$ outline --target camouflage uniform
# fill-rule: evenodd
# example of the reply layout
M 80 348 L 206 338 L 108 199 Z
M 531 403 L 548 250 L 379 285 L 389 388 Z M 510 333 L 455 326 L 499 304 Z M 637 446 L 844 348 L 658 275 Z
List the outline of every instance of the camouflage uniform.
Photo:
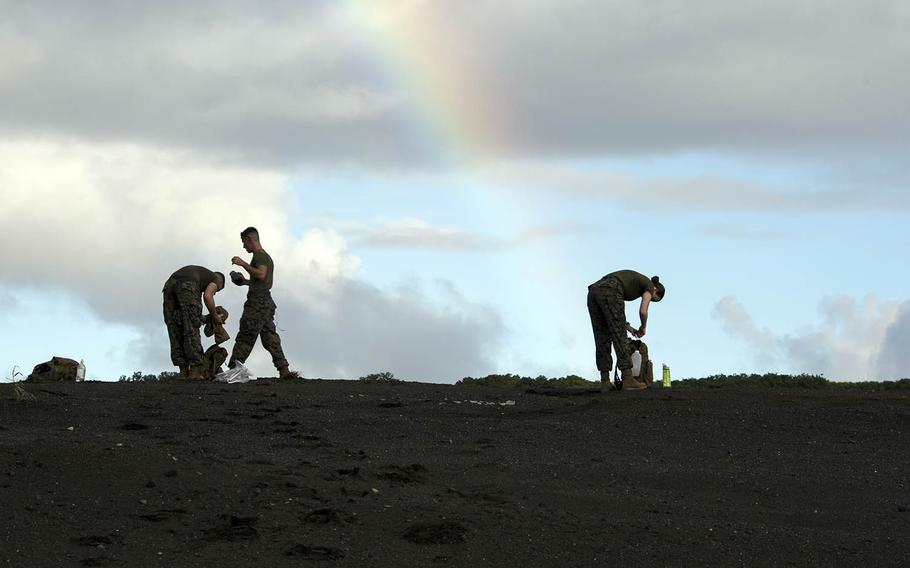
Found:
M 253 348 L 257 338 L 261 338 L 262 344 L 271 355 L 276 369 L 288 368 L 288 362 L 283 353 L 280 339 L 274 321 L 276 306 L 268 290 L 251 291 L 244 305 L 238 331 L 233 348 L 229 367 L 233 367 L 236 362 L 245 362 Z
M 627 334 L 623 286 L 619 279 L 608 277 L 588 287 L 587 303 L 595 340 L 596 352 L 596 362 L 598 370 L 602 372 L 612 370 L 611 343 L 617 354 L 617 369 L 623 370 L 632 368 L 631 353 Z
M 266 275 L 264 279 L 250 279 L 248 293 L 239 325 L 239 329 L 228 366 L 232 368 L 236 362 L 244 363 L 251 352 L 257 338 L 260 337 L 263 345 L 271 355 L 275 366 L 282 374 L 288 371 L 288 362 L 283 353 L 280 337 L 277 333 L 274 318 L 276 306 L 271 296 L 275 267 L 271 257 L 263 248 L 254 252 L 250 263 L 253 268 L 266 267 Z
M 163 289 L 163 314 L 169 337 L 172 363 L 176 366 L 181 367 L 197 366 L 202 364 L 202 350 L 200 334 L 200 328 L 203 322 L 201 296 L 198 284 L 191 280 L 183 280 L 169 279 Z

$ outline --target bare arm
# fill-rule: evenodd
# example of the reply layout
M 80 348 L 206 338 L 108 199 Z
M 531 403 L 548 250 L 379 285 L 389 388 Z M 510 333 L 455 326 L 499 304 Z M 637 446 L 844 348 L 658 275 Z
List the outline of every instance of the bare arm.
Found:
M 217 312 L 217 308 L 214 301 L 214 296 L 218 289 L 217 284 L 213 283 L 207 286 L 203 294 L 203 300 L 211 316 L 213 322 L 217 324 L 221 324 L 223 323 Z
M 639 313 L 641 325 L 636 334 L 639 338 L 644 336 L 646 333 L 648 314 L 648 308 L 652 298 L 651 292 L 647 291 L 643 293 Z
M 234 256 L 231 263 L 240 266 L 246 270 L 252 279 L 253 278 L 260 280 L 264 280 L 268 274 L 268 267 L 266 266 L 253 267 L 247 262 L 238 256 Z

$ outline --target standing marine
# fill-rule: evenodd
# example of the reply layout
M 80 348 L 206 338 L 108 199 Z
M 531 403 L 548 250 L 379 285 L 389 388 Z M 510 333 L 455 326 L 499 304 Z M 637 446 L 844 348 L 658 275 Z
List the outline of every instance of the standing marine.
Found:
M 271 296 L 274 274 L 274 263 L 272 258 L 261 246 L 258 229 L 250 226 L 240 233 L 244 249 L 253 256 L 249 263 L 237 255 L 232 258 L 232 264 L 242 267 L 250 277 L 245 279 L 240 273 L 232 273 L 232 280 L 235 284 L 250 286 L 240 321 L 239 327 L 228 366 L 233 368 L 237 362 L 244 363 L 248 357 L 258 337 L 271 356 L 280 378 L 293 378 L 296 374 L 289 370 L 289 364 L 284 355 L 274 320 L 276 306 Z
M 223 323 L 214 301 L 214 295 L 225 287 L 225 275 L 197 265 L 190 265 L 181 268 L 172 274 L 163 286 L 163 315 L 169 338 L 172 363 L 179 368 L 178 378 L 200 380 L 204 379 L 204 365 L 200 334 L 200 328 L 203 324 L 202 307 L 203 302 L 208 310 L 212 321 L 217 324 Z
M 617 367 L 621 373 L 623 390 L 637 390 L 647 388 L 646 384 L 633 377 L 631 354 L 627 332 L 638 338 L 642 337 L 646 334 L 648 315 L 648 308 L 651 302 L 659 302 L 665 296 L 665 288 L 657 275 L 651 278 L 632 270 L 620 270 L 606 275 L 598 281 L 588 287 L 587 303 L 595 340 L 597 368 L 600 372 L 602 390 L 612 390 L 616 388 L 610 380 L 610 373 L 612 369 L 611 344 L 617 355 Z M 641 325 L 638 329 L 631 326 L 626 320 L 624 303 L 641 298 L 639 313 Z

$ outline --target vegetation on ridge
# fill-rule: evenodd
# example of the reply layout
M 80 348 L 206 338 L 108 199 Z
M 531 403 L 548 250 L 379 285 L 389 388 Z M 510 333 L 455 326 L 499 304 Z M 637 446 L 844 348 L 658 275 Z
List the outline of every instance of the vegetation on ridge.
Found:
M 735 387 L 758 388 L 845 389 L 873 391 L 910 390 L 910 377 L 894 381 L 860 381 L 854 382 L 829 380 L 822 375 L 808 374 L 791 375 L 774 373 L 756 374 L 743 374 L 721 374 L 700 378 L 688 378 L 672 381 L 672 388 L 718 388 Z M 489 386 L 507 388 L 599 388 L 599 381 L 592 381 L 576 375 L 553 378 L 544 376 L 531 377 L 512 374 L 493 374 L 482 377 L 464 377 L 455 384 L 465 386 Z M 131 376 L 121 375 L 119 382 L 137 382 L 175 379 L 177 374 L 173 372 L 164 372 L 157 375 L 136 371 Z M 359 381 L 365 383 L 394 384 L 402 382 L 390 372 L 384 371 L 369 374 L 359 377 Z M 654 388 L 661 388 L 659 377 L 655 377 Z
M 819 389 L 824 388 L 847 389 L 855 389 L 871 391 L 896 390 L 910 389 L 910 378 L 893 381 L 866 381 L 858 382 L 832 381 L 821 375 L 804 374 L 794 375 L 771 373 L 763 374 L 736 374 L 732 375 L 720 374 L 702 378 L 689 378 L 672 381 L 672 388 L 718 388 L 731 387 Z M 558 378 L 551 378 L 540 376 L 533 378 L 510 374 L 495 374 L 479 378 L 467 377 L 458 381 L 456 385 L 511 387 L 586 387 L 591 388 L 599 386 L 599 382 L 591 381 L 575 375 Z M 654 388 L 661 388 L 659 377 L 655 377 Z

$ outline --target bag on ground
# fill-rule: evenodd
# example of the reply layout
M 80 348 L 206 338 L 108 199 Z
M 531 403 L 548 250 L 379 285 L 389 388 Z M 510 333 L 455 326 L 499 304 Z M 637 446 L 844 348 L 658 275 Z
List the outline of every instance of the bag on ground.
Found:
M 633 375 L 638 377 L 639 381 L 643 382 L 649 386 L 653 384 L 653 363 L 649 358 L 647 345 L 642 340 L 633 340 L 629 342 L 632 353 L 633 367 Z
M 236 363 L 235 367 L 217 375 L 214 380 L 215 382 L 228 383 L 244 383 L 257 379 L 242 363 Z
M 79 362 L 72 359 L 54 356 L 49 361 L 36 365 L 31 374 L 25 379 L 30 382 L 76 382 L 79 371 Z

